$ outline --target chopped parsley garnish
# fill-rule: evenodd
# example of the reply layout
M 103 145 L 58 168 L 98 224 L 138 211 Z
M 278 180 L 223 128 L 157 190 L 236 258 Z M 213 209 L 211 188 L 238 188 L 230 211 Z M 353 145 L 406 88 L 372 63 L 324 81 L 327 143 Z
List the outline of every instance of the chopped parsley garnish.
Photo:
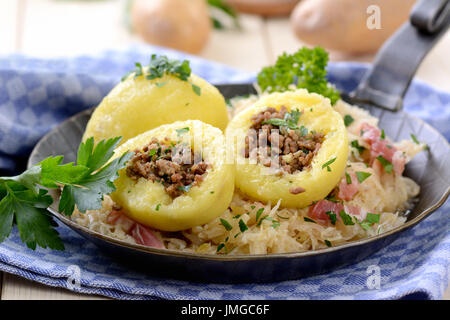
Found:
M 345 115 L 344 118 L 344 123 L 347 128 L 351 123 L 355 122 L 354 121 L 354 118 L 350 115 Z
M 167 84 L 167 82 L 163 82 L 161 83 L 156 83 L 155 85 L 159 88 L 160 88 Z
M 328 215 L 332 224 L 332 225 L 336 225 L 335 224 L 337 220 L 337 217 L 335 213 L 331 211 L 324 212 L 326 213 L 324 214 Z
M 352 225 L 356 224 L 352 221 L 352 217 L 349 215 L 343 210 L 341 210 L 339 214 L 342 219 L 342 220 L 345 226 L 346 225 Z
M 151 57 L 150 62 L 148 66 L 144 68 L 139 62 L 135 64 L 135 69 L 126 74 L 121 80 L 123 81 L 127 79 L 131 74 L 134 74 L 134 78 L 145 76 L 146 80 L 151 80 L 161 78 L 166 74 L 171 75 L 183 81 L 187 81 L 191 75 L 191 70 L 190 65 L 188 60 L 184 60 L 182 61 L 174 59 L 170 59 L 166 56 L 163 55 L 159 56 L 154 53 Z M 198 86 L 190 82 L 192 89 L 197 95 L 201 95 L 201 88 Z M 165 83 L 157 83 L 156 86 L 161 88 Z
M 328 161 L 322 165 L 322 169 L 327 168 L 327 171 L 331 172 L 331 170 L 330 165 L 337 159 L 336 157 Z
M 413 134 L 410 135 L 412 140 L 413 140 L 413 142 L 419 145 L 420 143 L 416 136 Z
M 84 212 L 101 208 L 104 195 L 116 190 L 114 183 L 118 176 L 118 171 L 126 166 L 126 162 L 132 157 L 133 153 L 125 153 L 119 157 L 109 162 L 121 138 L 120 137 L 101 141 L 94 147 L 94 139 L 90 138 L 80 144 L 77 157 L 77 163 L 62 164 L 63 156 L 49 157 L 16 177 L 0 177 L 0 243 L 9 235 L 14 223 L 17 225 L 21 239 L 30 248 L 34 250 L 37 246 L 59 250 L 63 250 L 64 246 L 55 228 L 56 224 L 46 210 L 54 201 L 45 188 L 58 189 L 63 186 L 58 210 L 66 215 L 71 216 L 76 206 L 80 212 Z
M 267 217 L 264 219 L 272 222 L 272 223 L 271 227 L 275 229 L 280 226 L 280 222 L 279 221 L 274 219 L 270 217 Z
M 233 216 L 233 219 L 237 219 L 242 216 L 240 214 L 236 214 L 238 215 Z
M 215 192 L 214 191 L 210 191 L 210 194 L 214 194 Z
M 360 183 L 361 183 L 369 177 L 371 176 L 371 173 L 366 172 L 356 171 L 356 175 L 359 182 Z
M 384 129 L 381 129 L 381 133 L 380 137 L 383 141 L 385 138 L 385 134 Z
M 319 47 L 312 49 L 304 47 L 291 55 L 284 53 L 278 57 L 275 65 L 266 67 L 258 74 L 257 79 L 258 84 L 263 91 L 274 92 L 281 92 L 289 90 L 289 85 L 294 85 L 298 88 L 305 88 L 310 92 L 314 92 L 322 95 L 330 99 L 333 106 L 340 98 L 340 94 L 334 87 L 329 84 L 326 78 L 327 73 L 326 68 L 328 61 L 328 54 L 323 48 Z
M 219 252 L 223 249 L 225 248 L 226 250 L 225 244 L 224 243 L 220 243 L 217 248 L 216 252 L 218 253 Z
M 332 245 L 330 241 L 328 240 L 324 240 L 325 244 L 329 247 L 332 247 Z
M 221 218 L 220 221 L 223 226 L 224 226 L 227 231 L 233 230 L 232 229 L 233 227 L 231 225 L 227 220 Z
M 361 222 L 355 217 L 355 221 L 364 229 L 366 230 L 370 230 L 370 229 L 375 223 L 379 223 L 380 219 L 380 214 L 367 213 L 367 215 L 365 219 Z
M 256 221 L 257 223 L 261 215 L 264 211 L 264 208 L 261 208 L 257 211 L 256 216 Z
M 176 129 L 177 135 L 180 136 L 185 133 L 189 132 L 190 128 L 188 127 L 183 127 L 185 128 Z
M 307 217 L 304 217 L 304 221 L 307 222 L 316 223 L 316 221 L 314 221 L 314 220 Z
M 150 151 L 149 149 L 148 155 L 151 157 L 157 154 L 157 149 L 151 149 Z
M 190 188 L 191 190 L 192 184 L 188 184 L 190 185 L 182 186 L 177 187 L 177 189 L 182 191 L 186 193 L 189 192 Z
M 248 230 L 248 227 L 245 222 L 241 219 L 239 221 L 239 227 L 241 232 L 246 232 L 244 231 Z
M 300 130 L 303 136 L 307 134 L 307 129 L 304 126 L 298 127 L 298 122 L 301 115 L 301 112 L 297 109 L 295 109 L 290 112 L 286 112 L 284 119 L 274 118 L 263 121 L 262 124 L 269 124 L 280 127 L 284 127 L 293 130 Z M 305 134 L 305 129 L 306 129 L 306 133 Z
M 352 184 L 352 180 L 350 175 L 346 172 L 345 171 L 346 181 L 347 184 Z
M 375 158 L 382 164 L 386 173 L 391 173 L 393 169 L 393 164 L 382 156 L 380 155 Z
M 161 206 L 160 202 L 159 204 L 156 205 L 155 210 L 158 211 L 159 211 L 159 210 Z
M 362 146 L 360 146 L 358 140 L 353 140 L 351 143 L 351 145 L 352 147 L 357 149 L 360 155 L 361 154 L 367 149 L 366 148 Z

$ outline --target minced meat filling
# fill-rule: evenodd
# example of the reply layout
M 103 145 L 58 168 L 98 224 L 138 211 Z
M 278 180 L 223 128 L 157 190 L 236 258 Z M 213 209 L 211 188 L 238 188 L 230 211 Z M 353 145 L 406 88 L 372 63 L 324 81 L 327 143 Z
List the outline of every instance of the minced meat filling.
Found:
M 252 117 L 252 125 L 245 139 L 245 157 L 250 158 L 257 157 L 258 162 L 268 167 L 272 165 L 271 156 L 279 156 L 279 163 L 284 172 L 291 174 L 309 167 L 315 154 L 318 152 L 324 139 L 324 134 L 315 132 L 308 132 L 307 128 L 302 127 L 293 129 L 283 125 L 283 122 L 270 120 L 271 119 L 278 119 L 283 120 L 290 119 L 293 113 L 289 114 L 285 106 L 282 106 L 278 112 L 275 108 L 268 108 Z M 261 152 L 263 146 L 266 146 L 266 152 Z M 301 116 L 299 112 L 297 116 Z
M 129 162 L 126 171 L 127 175 L 136 180 L 142 177 L 160 183 L 164 186 L 166 192 L 173 198 L 177 197 L 188 191 L 193 186 L 199 185 L 204 179 L 209 165 L 201 159 L 194 161 L 195 156 L 193 150 L 170 142 L 166 137 L 163 142 L 153 137 L 151 142 L 141 150 L 138 149 L 134 151 L 134 155 Z

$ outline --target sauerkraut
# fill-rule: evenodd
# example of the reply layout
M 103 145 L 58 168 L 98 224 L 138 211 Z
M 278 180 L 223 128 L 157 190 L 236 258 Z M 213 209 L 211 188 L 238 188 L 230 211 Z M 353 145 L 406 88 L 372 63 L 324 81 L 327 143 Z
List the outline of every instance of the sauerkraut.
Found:
M 360 208 L 363 212 L 379 213 L 379 221 L 364 228 L 361 223 L 345 224 L 340 221 L 334 224 L 317 222 L 309 214 L 310 208 L 296 209 L 280 207 L 280 202 L 266 204 L 249 199 L 237 189 L 227 210 L 219 217 L 203 225 L 179 232 L 165 232 L 153 230 L 156 236 L 167 249 L 208 254 L 228 254 L 232 255 L 298 252 L 313 250 L 334 246 L 369 237 L 391 230 L 403 224 L 406 220 L 405 213 L 412 205 L 412 199 L 419 194 L 420 188 L 413 180 L 398 174 L 390 174 L 384 171 L 379 164 L 368 166 L 366 158 L 359 153 L 355 145 L 361 148 L 371 148 L 362 137 L 360 126 L 364 123 L 377 128 L 378 120 L 362 109 L 339 100 L 334 108 L 344 117 L 349 115 L 353 121 L 347 127 L 349 141 L 352 145 L 348 154 L 347 168 L 352 172 L 364 171 L 371 174 L 363 182 L 358 184 L 358 190 L 351 200 L 342 202 L 347 206 Z M 87 211 L 84 215 L 76 210 L 71 219 L 77 223 L 101 234 L 131 243 L 136 243 L 136 239 L 126 232 L 127 226 L 120 223 L 112 224 L 108 219 L 114 204 L 110 197 L 105 197 L 102 210 Z M 411 141 L 404 140 L 391 145 L 401 152 L 407 162 L 424 148 L 424 144 L 417 144 Z M 235 98 L 231 100 L 230 114 L 231 118 L 257 100 L 257 95 L 244 98 Z

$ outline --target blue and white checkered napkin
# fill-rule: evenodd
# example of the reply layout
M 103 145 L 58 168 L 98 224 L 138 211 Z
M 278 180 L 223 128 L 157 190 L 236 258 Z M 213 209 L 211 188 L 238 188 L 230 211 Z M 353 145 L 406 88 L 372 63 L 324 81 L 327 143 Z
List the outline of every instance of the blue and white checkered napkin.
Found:
M 150 275 L 128 270 L 101 254 L 96 247 L 65 226 L 60 226 L 59 230 L 67 249 L 62 252 L 40 249 L 33 251 L 21 243 L 16 229 L 0 246 L 0 270 L 53 286 L 65 287 L 79 292 L 104 295 L 116 298 L 143 299 L 165 298 L 176 299 L 351 299 L 392 299 L 408 297 L 439 299 L 448 285 L 450 266 L 450 201 L 442 208 L 404 234 L 389 246 L 361 262 L 326 274 L 299 280 L 267 284 L 242 284 L 238 285 L 202 284 L 155 278 Z M 167 54 L 172 57 L 187 58 L 183 54 L 160 48 L 138 46 L 125 51 L 110 51 L 94 56 L 85 56 L 68 59 L 41 60 L 19 55 L 13 55 L 0 58 L 0 173 L 17 171 L 39 138 L 64 119 L 81 110 L 97 105 L 124 73 L 132 68 L 135 61 L 147 62 L 151 53 Z M 405 100 L 405 109 L 430 123 L 450 139 L 450 94 L 439 92 L 420 82 L 413 82 Z M 188 57 L 195 73 L 214 83 L 243 82 L 254 79 L 254 75 L 237 71 L 222 65 L 193 57 Z M 330 80 L 348 92 L 356 86 L 366 67 L 360 64 L 340 63 L 329 66 Z M 381 279 L 378 290 L 374 280 L 378 271 Z M 67 280 L 79 275 L 79 286 Z

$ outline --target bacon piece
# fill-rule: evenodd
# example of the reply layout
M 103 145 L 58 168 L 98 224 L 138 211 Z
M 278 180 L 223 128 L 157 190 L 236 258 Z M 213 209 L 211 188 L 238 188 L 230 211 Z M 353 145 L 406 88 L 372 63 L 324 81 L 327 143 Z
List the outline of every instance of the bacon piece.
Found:
M 330 217 L 325 213 L 330 211 L 336 214 L 338 220 L 342 220 L 340 216 L 340 213 L 343 209 L 348 215 L 355 216 L 358 220 L 362 221 L 366 218 L 367 212 L 366 210 L 352 205 L 343 205 L 342 203 L 338 203 L 327 200 L 320 200 L 313 205 L 309 206 L 308 216 L 318 222 L 325 224 L 330 222 Z
M 348 173 L 351 179 L 351 184 L 349 184 L 348 185 L 346 176 L 343 177 L 339 184 L 339 192 L 337 196 L 339 199 L 343 200 L 348 201 L 352 200 L 355 195 L 358 191 L 359 187 L 359 182 L 356 175 L 353 171 L 352 171 Z
M 392 163 L 394 167 L 394 172 L 395 170 L 396 174 L 400 175 L 403 173 L 405 166 L 406 162 L 406 158 L 403 153 L 402 151 L 397 150 L 394 154 L 392 159 Z
M 136 243 L 147 246 L 151 247 L 160 248 L 164 248 L 163 244 L 150 228 L 144 226 L 127 217 L 125 213 L 121 209 L 113 208 L 110 214 L 106 217 L 106 222 L 112 225 L 120 225 L 125 232 L 130 235 L 135 239 Z
M 160 248 L 164 248 L 163 244 L 162 243 L 156 235 L 148 228 L 138 223 L 136 223 L 134 227 L 131 231 L 131 236 L 135 239 L 136 243 L 147 246 L 151 247 Z
M 404 169 L 406 159 L 403 155 L 403 153 L 394 147 L 391 142 L 386 139 L 381 139 L 381 131 L 377 128 L 367 123 L 363 123 L 361 126 L 361 136 L 365 142 L 370 145 L 371 164 L 373 164 L 375 159 L 380 155 L 393 164 L 395 173 L 401 175 Z
M 318 202 L 313 205 L 309 207 L 308 214 L 309 217 L 319 222 L 323 223 L 327 223 L 330 220 L 329 216 L 325 213 L 330 211 L 334 213 L 338 216 L 339 216 L 339 212 L 344 209 L 344 208 L 343 204 L 327 200 L 319 200 Z

